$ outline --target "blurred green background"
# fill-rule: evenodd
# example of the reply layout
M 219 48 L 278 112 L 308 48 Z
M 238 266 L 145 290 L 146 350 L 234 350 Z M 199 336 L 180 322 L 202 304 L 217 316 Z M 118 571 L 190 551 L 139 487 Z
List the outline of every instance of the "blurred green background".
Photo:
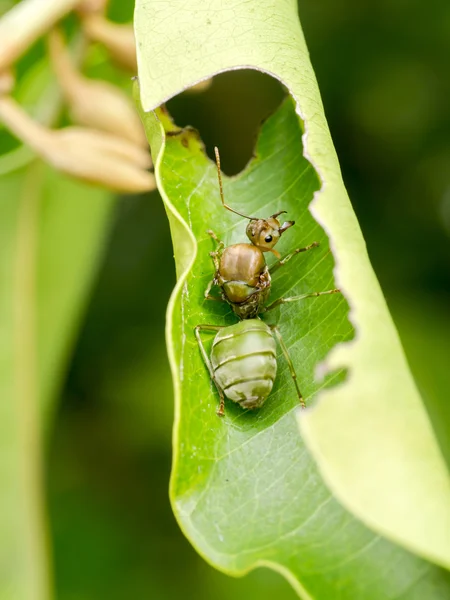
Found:
M 180 532 L 170 510 L 167 492 L 171 461 L 172 391 L 164 340 L 165 309 L 175 278 L 170 236 L 164 210 L 157 193 L 148 196 L 120 198 L 102 264 L 69 367 L 48 449 L 47 488 L 58 598 L 72 600 L 147 598 L 199 600 L 295 598 L 293 591 L 279 575 L 261 569 L 238 581 L 214 571 L 198 557 Z M 402 0 L 363 3 L 353 0 L 299 0 L 300 15 L 347 187 L 368 246 L 368 251 L 399 330 L 409 360 L 432 417 L 445 455 L 450 465 L 450 375 L 448 366 L 450 353 L 450 119 L 448 63 L 450 52 L 450 4 L 445 0 L 431 0 L 426 4 Z M 211 155 L 213 144 L 220 146 L 224 170 L 228 175 L 240 171 L 250 158 L 259 123 L 280 103 L 284 93 L 279 83 L 256 72 L 233 72 L 217 77 L 210 88 L 200 94 L 186 93 L 168 103 L 178 125 L 196 125 Z M 127 0 L 111 1 L 110 18 L 119 22 L 130 21 L 134 4 Z

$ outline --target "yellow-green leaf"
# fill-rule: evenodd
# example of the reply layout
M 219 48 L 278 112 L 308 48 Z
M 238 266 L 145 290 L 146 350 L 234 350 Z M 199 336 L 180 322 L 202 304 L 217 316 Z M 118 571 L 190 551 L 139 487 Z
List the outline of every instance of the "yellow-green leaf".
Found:
M 0 431 L 0 486 L 2 493 L 0 524 L 0 597 L 6 600 L 46 600 L 52 596 L 43 492 L 43 434 L 48 424 L 68 353 L 90 288 L 107 231 L 112 202 L 111 194 L 63 177 L 36 160 L 20 160 L 21 154 L 19 150 L 1 160 L 0 237 L 2 241 L 0 259 Z M 16 158 L 20 164 L 14 168 Z

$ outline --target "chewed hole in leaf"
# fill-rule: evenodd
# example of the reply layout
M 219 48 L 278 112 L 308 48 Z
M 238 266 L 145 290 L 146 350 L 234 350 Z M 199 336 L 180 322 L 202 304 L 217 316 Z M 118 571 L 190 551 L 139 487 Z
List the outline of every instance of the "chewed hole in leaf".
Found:
M 198 246 L 195 262 L 188 276 L 180 299 L 179 326 L 181 343 L 177 344 L 179 371 L 183 400 L 181 411 L 188 411 L 191 419 L 217 427 L 215 412 L 218 404 L 218 395 L 203 362 L 194 334 L 195 325 L 230 325 L 238 320 L 226 303 L 206 301 L 203 293 L 215 273 L 210 254 L 216 245 L 206 231 L 211 228 L 226 246 L 247 240 L 245 231 L 248 221 L 223 209 L 221 204 L 215 164 L 208 156 L 197 131 L 188 126 L 183 129 L 173 125 L 165 111 L 160 116 L 167 133 L 165 154 L 161 166 L 161 176 L 165 191 L 196 239 Z M 277 247 L 282 256 L 318 241 L 320 246 L 296 256 L 273 275 L 270 300 L 335 289 L 333 274 L 334 262 L 326 234 L 310 214 L 309 205 L 321 184 L 313 167 L 303 155 L 302 135 L 303 127 L 291 98 L 287 96 L 272 115 L 261 125 L 253 156 L 243 171 L 232 177 L 224 176 L 224 192 L 227 203 L 244 214 L 267 216 L 283 210 L 287 211 L 286 219 L 295 220 L 295 225 L 284 234 Z M 294 364 L 300 388 L 308 406 L 313 405 L 316 394 L 324 387 L 336 384 L 346 378 L 343 371 L 330 374 L 321 382 L 315 378 L 315 369 L 336 343 L 351 339 L 353 331 L 348 319 L 348 305 L 341 293 L 285 304 L 262 316 L 264 321 L 279 328 Z M 288 366 L 280 349 L 277 357 L 278 372 L 272 392 L 262 408 L 256 411 L 245 411 L 230 401 L 226 402 L 226 425 L 241 431 L 265 429 L 299 405 L 298 399 Z M 208 353 L 214 336 L 206 333 L 203 337 Z M 278 259 L 269 254 L 266 258 L 270 268 Z M 185 257 L 176 254 L 175 259 L 184 263 Z
M 222 171 L 228 175 L 235 175 L 242 171 L 253 156 L 258 133 L 262 122 L 279 107 L 288 93 L 277 79 L 256 70 L 247 69 L 224 72 L 207 81 L 208 85 L 199 91 L 196 86 L 174 97 L 167 103 L 167 107 L 175 122 L 180 125 L 188 124 L 200 131 L 207 155 L 214 161 L 214 146 L 220 147 Z

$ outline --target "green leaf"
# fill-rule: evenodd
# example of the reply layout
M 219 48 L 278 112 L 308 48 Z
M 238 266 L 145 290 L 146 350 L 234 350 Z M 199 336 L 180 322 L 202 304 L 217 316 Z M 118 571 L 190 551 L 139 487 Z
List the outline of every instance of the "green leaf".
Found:
M 197 239 L 198 248 L 192 267 L 186 262 L 190 255 L 176 253 L 178 271 L 182 274 L 170 303 L 167 335 L 178 403 L 175 430 L 175 455 L 170 494 L 175 512 L 183 531 L 206 560 L 230 574 L 239 575 L 258 565 L 267 565 L 283 573 L 304 598 L 332 598 L 338 588 L 342 599 L 404 597 L 444 598 L 450 588 L 449 574 L 405 552 L 364 527 L 338 504 L 323 482 L 297 430 L 298 401 L 289 371 L 280 352 L 278 374 L 272 393 L 260 411 L 245 411 L 228 400 L 224 419 L 217 418 L 218 397 L 199 352 L 193 330 L 199 322 L 225 326 L 237 320 L 224 304 L 204 300 L 203 292 L 214 271 L 209 254 L 214 245 L 204 229 L 210 225 L 227 245 L 242 240 L 247 222 L 221 208 L 215 166 L 206 156 L 195 130 L 176 130 L 164 112 L 142 114 L 156 159 L 156 170 L 171 224 L 174 241 Z M 333 287 L 333 262 L 324 233 L 308 212 L 308 203 L 319 182 L 313 168 L 302 156 L 301 131 L 292 101 L 288 99 L 274 116 L 263 125 L 255 157 L 241 175 L 224 180 L 225 199 L 236 209 L 266 216 L 284 208 L 297 224 L 285 234 L 279 244 L 282 254 L 318 239 L 320 247 L 295 257 L 273 277 L 273 298 Z M 315 382 L 314 368 L 337 342 L 353 337 L 347 314 L 347 304 L 342 296 L 332 295 L 283 306 L 264 320 L 278 325 L 291 354 L 308 405 L 325 385 Z M 327 386 L 345 379 L 342 371 L 327 377 Z
M 18 150 L 0 161 L 2 176 L 0 187 L 0 237 L 3 243 L 0 258 L 0 426 L 0 488 L 2 492 L 2 507 L 0 518 L 0 597 L 6 599 L 46 599 L 52 596 L 48 565 L 45 517 L 43 505 L 42 442 L 43 429 L 47 427 L 65 364 L 98 262 L 104 242 L 113 201 L 109 193 L 63 177 Z
M 195 0 L 187 5 L 178 1 L 138 0 L 136 7 L 135 22 L 142 107 L 146 112 L 200 80 L 226 70 L 246 67 L 258 69 L 277 77 L 291 92 L 304 123 L 306 147 L 304 151 L 322 182 L 312 206 L 313 215 L 328 236 L 336 264 L 335 277 L 351 307 L 350 317 L 355 329 L 355 340 L 334 347 L 321 371 L 346 368 L 349 374 L 344 384 L 321 391 L 314 410 L 302 414 L 299 420 L 302 437 L 312 452 L 324 478 L 337 498 L 364 522 L 391 539 L 440 564 L 450 566 L 450 481 L 435 436 L 407 365 L 399 340 L 368 258 L 359 227 L 345 191 L 293 0 L 232 1 L 220 6 Z M 209 167 L 210 178 L 203 179 L 203 171 L 195 173 L 195 192 L 192 196 L 182 177 L 186 167 L 163 153 L 163 139 L 155 123 L 148 125 L 160 191 L 165 196 L 173 231 L 180 279 L 168 310 L 168 341 L 178 407 L 173 490 L 179 507 L 181 495 L 192 509 L 178 509 L 184 528 L 188 528 L 186 515 L 192 513 L 200 500 L 211 509 L 214 501 L 225 511 L 226 494 L 215 479 L 222 474 L 213 457 L 220 456 L 222 435 L 231 448 L 240 447 L 237 438 L 250 451 L 248 439 L 252 436 L 254 422 L 239 418 L 244 425 L 235 438 L 233 426 L 202 421 L 200 444 L 192 445 L 198 434 L 198 417 L 215 396 L 210 388 L 206 401 L 196 388 L 186 390 L 193 377 L 197 386 L 204 373 L 192 346 L 192 325 L 195 318 L 212 320 L 219 309 L 201 304 L 201 291 L 192 285 L 205 282 L 211 271 L 202 271 L 194 260 L 199 240 L 198 262 L 209 248 L 200 231 L 217 224 L 229 223 L 227 216 L 212 207 L 213 167 Z M 228 197 L 246 209 L 276 205 L 276 195 L 270 204 L 265 193 L 266 173 L 260 182 L 246 173 L 227 187 Z M 257 439 L 266 442 L 293 417 L 271 411 L 272 402 L 266 408 L 273 416 Z M 340 322 L 327 322 L 318 329 L 320 337 L 338 343 Z M 284 316 L 289 325 L 289 344 L 301 345 L 305 330 Z M 304 215 L 310 196 L 287 208 L 292 215 Z M 259 497 L 263 489 L 254 482 L 255 468 L 241 471 Z M 326 353 L 324 347 L 309 349 L 315 365 Z M 196 451 L 196 471 L 187 470 L 189 452 Z M 318 253 L 295 263 L 303 272 Z M 274 287 L 280 294 L 289 275 L 282 274 Z M 235 541 L 244 537 L 242 517 L 235 530 Z M 189 360 L 181 360 L 181 338 L 190 353 Z M 284 506 L 287 513 L 302 500 L 291 498 Z M 201 194 L 202 205 L 198 215 L 192 208 Z M 207 519 L 198 534 L 206 537 Z M 297 276 L 295 291 L 306 281 Z M 315 313 L 318 303 L 303 309 Z M 318 271 L 314 283 L 325 281 Z M 281 178 L 280 171 L 270 173 L 273 179 Z M 284 435 L 274 443 L 279 451 Z M 236 498 L 235 478 L 229 478 Z M 299 141 L 302 131 L 298 125 L 295 135 Z M 272 510 L 279 511 L 280 505 L 271 503 Z M 210 491 L 222 491 L 211 499 Z M 181 317 L 189 326 L 181 328 Z M 283 386 L 283 372 L 277 384 Z M 227 243 L 237 238 L 225 236 Z M 258 461 L 258 469 L 268 469 Z M 235 451 L 233 459 L 243 458 Z M 218 233 L 226 235 L 222 225 Z M 303 456 L 298 448 L 297 460 Z

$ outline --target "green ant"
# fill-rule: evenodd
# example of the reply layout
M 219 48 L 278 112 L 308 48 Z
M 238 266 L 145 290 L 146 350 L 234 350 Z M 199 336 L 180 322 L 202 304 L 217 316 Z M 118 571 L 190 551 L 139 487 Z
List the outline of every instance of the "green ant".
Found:
M 276 325 L 268 326 L 258 316 L 286 303 L 341 292 L 337 289 L 278 299 L 265 307 L 271 288 L 271 274 L 284 265 L 294 256 L 318 246 L 318 242 L 295 250 L 282 259 L 274 247 L 284 232 L 294 225 L 295 221 L 287 221 L 281 224 L 277 217 L 287 211 L 281 211 L 265 219 L 247 216 L 233 209 L 225 203 L 222 182 L 219 151 L 215 147 L 215 152 L 221 201 L 224 208 L 249 220 L 246 233 L 251 243 L 240 243 L 225 247 L 212 230 L 207 232 L 217 243 L 216 250 L 210 253 L 214 264 L 215 273 L 205 292 L 205 299 L 226 301 L 241 321 L 231 326 L 197 325 L 194 332 L 203 358 L 220 397 L 220 403 L 217 415 L 224 416 L 225 396 L 247 410 L 261 407 L 272 390 L 277 370 L 275 336 L 278 341 L 289 367 L 301 407 L 305 409 L 305 403 L 298 384 L 294 366 L 280 332 Z M 200 335 L 201 331 L 216 333 L 209 358 Z M 263 253 L 271 251 L 279 260 L 269 271 Z M 210 295 L 213 286 L 220 287 L 221 298 Z

